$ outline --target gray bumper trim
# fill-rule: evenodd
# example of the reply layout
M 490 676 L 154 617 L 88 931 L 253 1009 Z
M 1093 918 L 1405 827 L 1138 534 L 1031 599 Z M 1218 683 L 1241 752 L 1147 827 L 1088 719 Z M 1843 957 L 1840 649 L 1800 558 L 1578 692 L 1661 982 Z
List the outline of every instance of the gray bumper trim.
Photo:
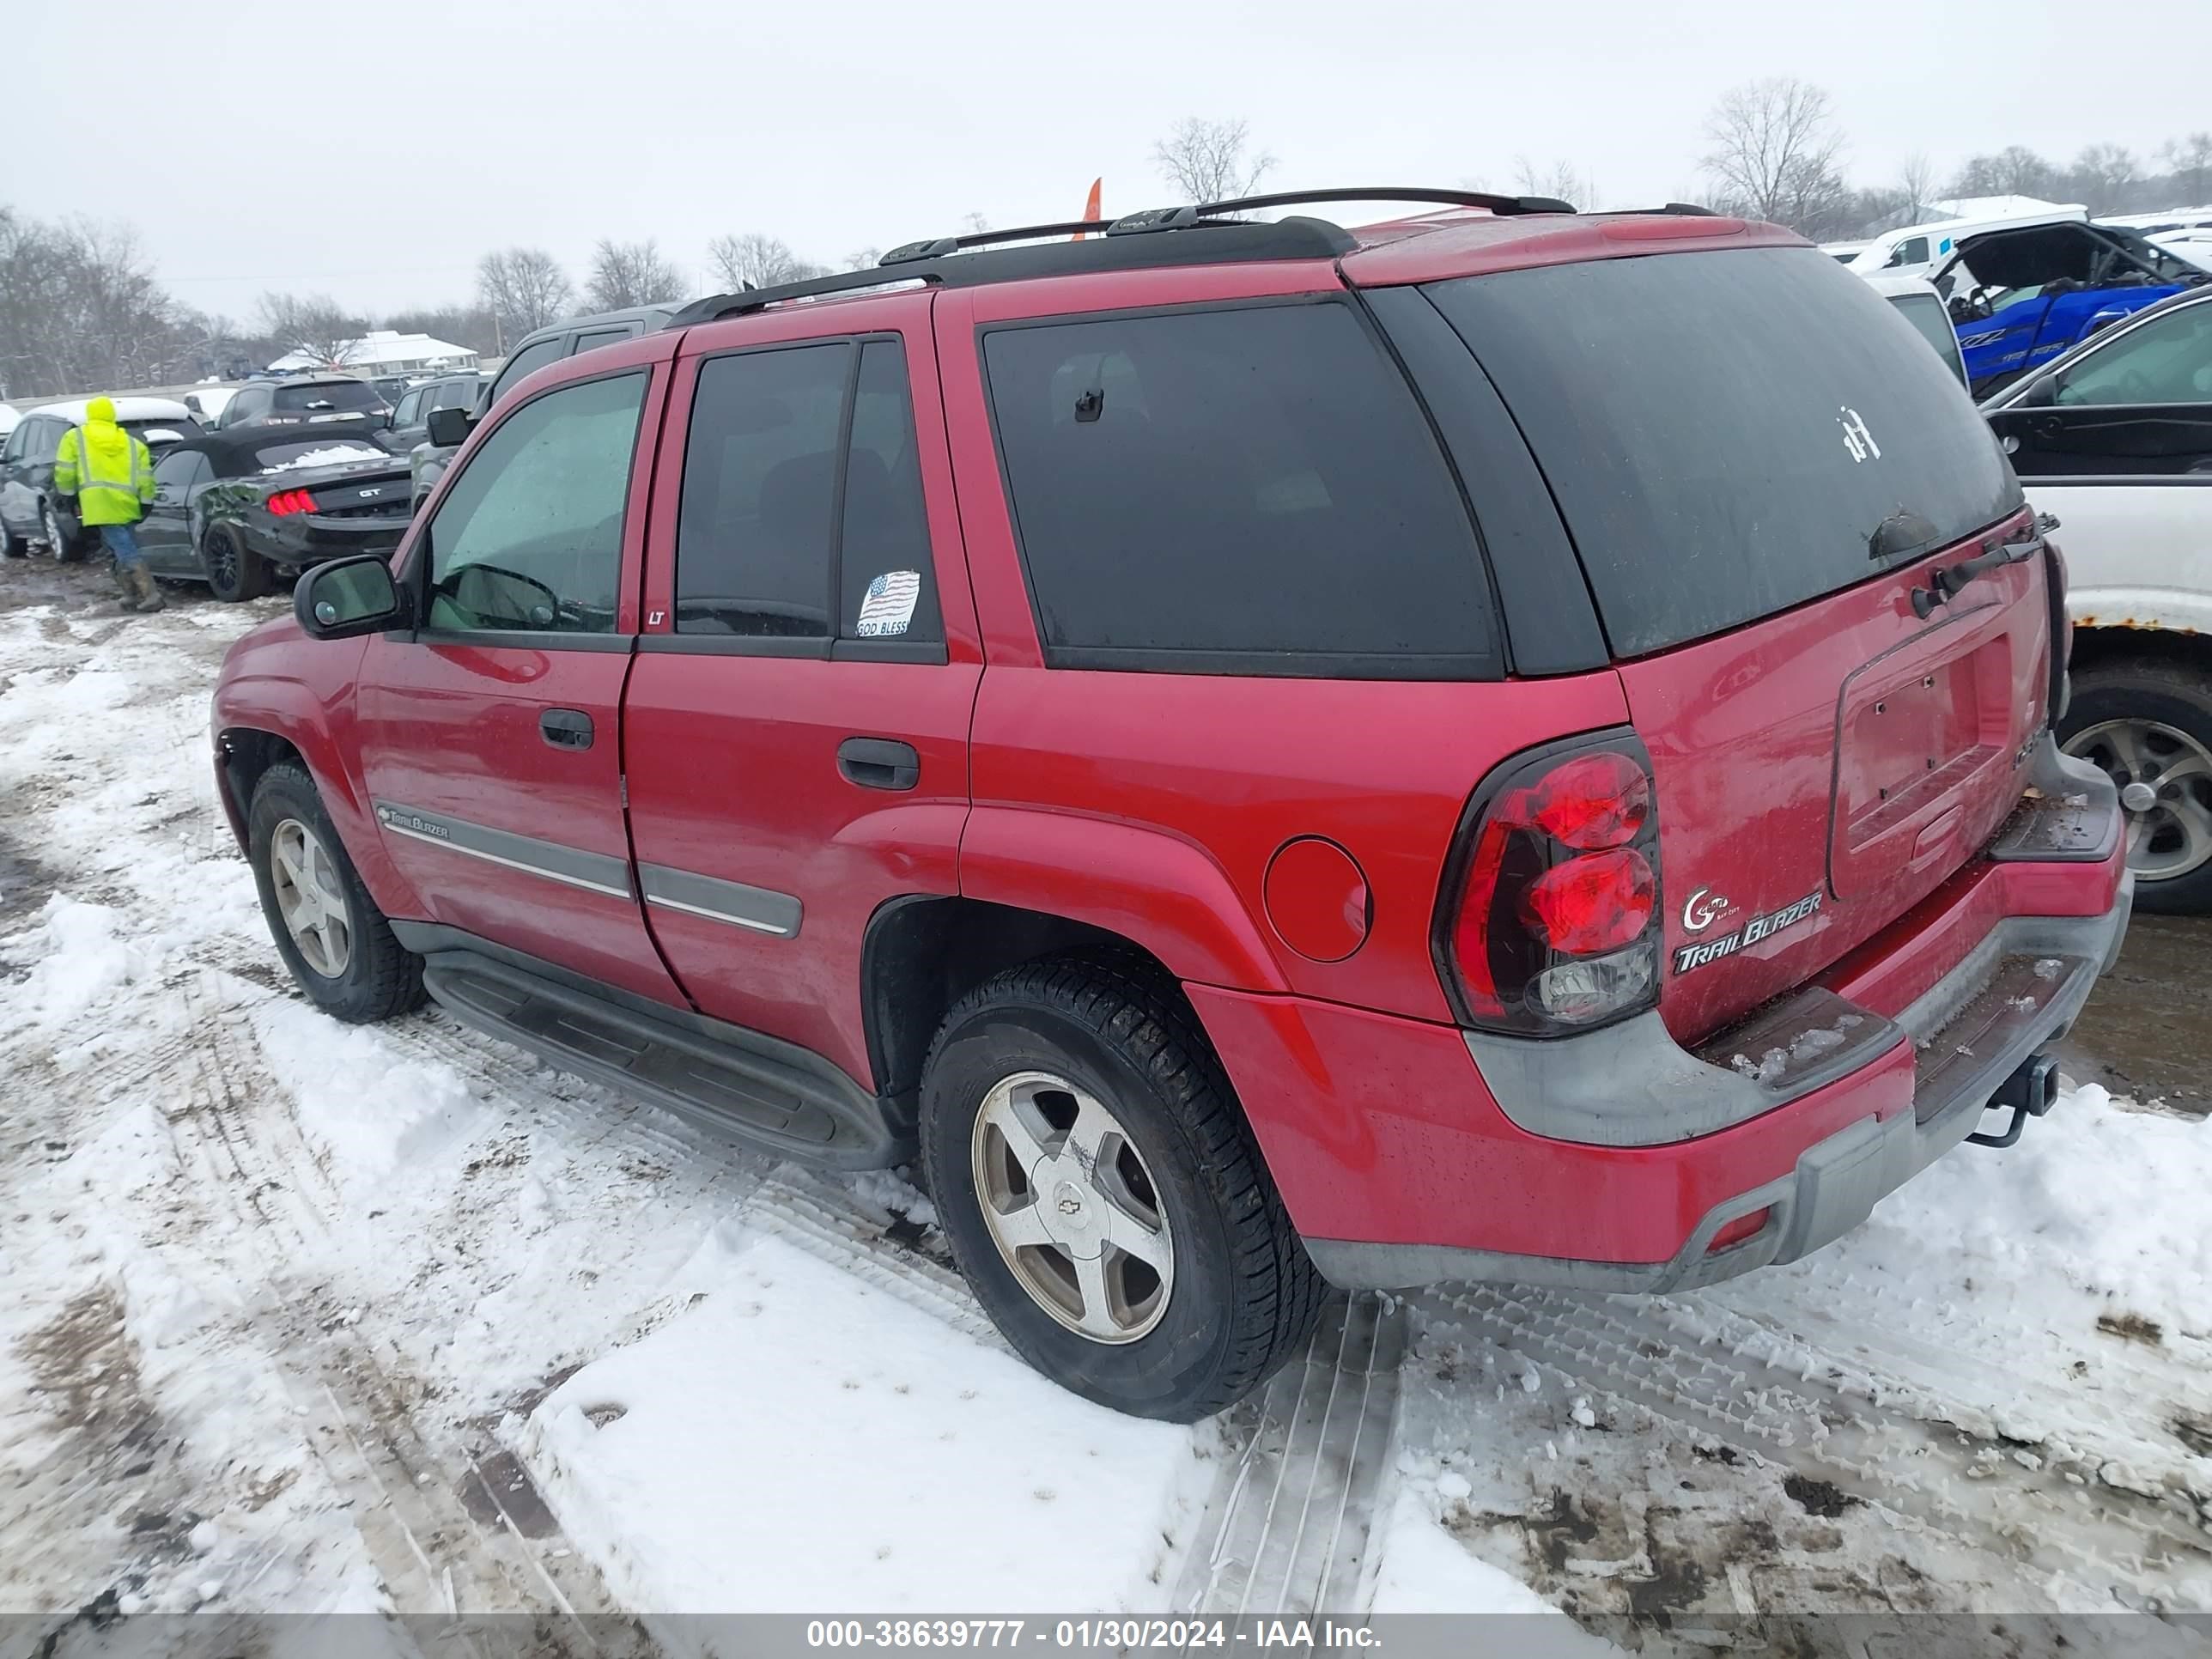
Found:
M 1808 1255 L 1857 1226 L 1882 1197 L 1960 1142 L 1978 1125 L 1988 1099 L 2037 1049 L 2069 1028 L 2103 971 L 2117 956 L 2132 907 L 2133 878 L 2125 876 L 2113 908 L 2099 918 L 2008 918 L 1975 952 L 1886 1028 L 1900 1039 L 1911 1032 L 1921 1053 L 1914 1109 L 1882 1121 L 1869 1115 L 1803 1151 L 1790 1173 L 1713 1206 L 1669 1261 L 1644 1263 L 1603 1262 L 1446 1247 L 1307 1238 L 1308 1252 L 1325 1278 L 1347 1289 L 1401 1289 L 1445 1280 L 1489 1279 L 1598 1291 L 1661 1292 L 1696 1288 Z M 1764 1209 L 1771 1212 L 1759 1232 L 1715 1254 L 1711 1242 L 1727 1224 Z

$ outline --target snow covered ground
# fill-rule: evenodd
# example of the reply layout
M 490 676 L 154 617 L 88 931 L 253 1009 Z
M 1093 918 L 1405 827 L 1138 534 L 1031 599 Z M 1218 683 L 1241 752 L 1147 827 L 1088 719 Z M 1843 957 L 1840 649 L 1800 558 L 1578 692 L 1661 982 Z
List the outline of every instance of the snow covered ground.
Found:
M 555 1652 L 594 1614 L 642 1614 L 651 1637 L 684 1644 L 665 1616 L 701 1611 L 1162 1611 L 1241 1431 L 1236 1420 L 1187 1430 L 1122 1419 L 1053 1389 L 1007 1354 L 945 1265 L 925 1202 L 894 1176 L 816 1177 L 714 1141 L 428 1013 L 368 1031 L 335 1025 L 291 994 L 211 789 L 206 692 L 228 641 L 274 609 L 186 602 L 155 618 L 111 617 L 94 572 L 0 568 L 0 1611 L 413 1612 L 527 1613 Z M 2196 1121 L 2138 1111 L 2085 1087 L 2002 1155 L 1962 1149 L 1817 1258 L 1714 1291 L 1647 1303 L 1463 1285 L 1417 1296 L 1370 1583 L 1375 1611 L 1559 1610 L 1543 1651 L 1602 1651 L 1621 1618 L 1677 1631 L 1755 1614 L 2212 1608 L 2212 1250 L 2203 1220 L 2212 1142 Z

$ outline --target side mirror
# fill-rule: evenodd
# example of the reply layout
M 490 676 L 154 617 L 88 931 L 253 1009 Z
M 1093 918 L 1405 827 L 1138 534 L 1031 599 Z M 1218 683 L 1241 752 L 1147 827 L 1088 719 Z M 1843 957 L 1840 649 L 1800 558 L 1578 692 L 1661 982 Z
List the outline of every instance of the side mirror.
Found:
M 327 640 L 343 639 L 409 625 L 410 605 L 397 586 L 385 555 L 360 555 L 313 567 L 296 581 L 294 599 L 295 617 L 303 632 L 312 638 Z
M 456 448 L 465 443 L 472 422 L 470 412 L 456 406 L 434 410 L 427 419 L 427 436 L 432 444 L 443 448 Z

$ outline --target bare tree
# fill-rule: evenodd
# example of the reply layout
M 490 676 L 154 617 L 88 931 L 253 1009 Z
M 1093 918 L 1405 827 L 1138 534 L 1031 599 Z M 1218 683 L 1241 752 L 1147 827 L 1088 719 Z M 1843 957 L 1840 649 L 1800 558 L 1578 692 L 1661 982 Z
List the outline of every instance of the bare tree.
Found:
M 595 311 L 612 311 L 671 302 L 684 297 L 686 284 L 677 268 L 659 254 L 654 239 L 623 244 L 603 238 L 597 245 L 585 294 Z
M 2024 146 L 2012 145 L 1996 154 L 1975 155 L 1966 163 L 1951 187 L 1954 196 L 1966 197 L 2011 194 L 2047 198 L 2059 191 L 2061 183 L 2057 169 L 2045 159 Z
M 2087 145 L 2080 152 L 2069 171 L 2069 194 L 2076 194 L 2093 212 L 2123 211 L 2129 204 L 2129 193 L 2140 177 L 2140 168 L 2134 155 L 2124 146 L 2107 143 Z
M 990 219 L 980 211 L 970 211 L 963 216 L 962 222 L 963 234 L 980 234 L 986 233 L 994 228 Z
M 1904 210 L 1907 216 L 1905 222 L 1917 224 L 1925 221 L 1938 188 L 1937 175 L 1932 161 L 1924 151 L 1915 151 L 1905 159 L 1899 175 L 1899 188 L 1905 199 Z
M 1599 194 L 1594 179 L 1565 161 L 1555 161 L 1547 167 L 1540 169 L 1525 155 L 1516 156 L 1516 186 L 1518 192 L 1525 196 L 1545 197 L 1562 200 L 1586 210 L 1594 205 Z
M 1160 173 L 1193 204 L 1230 199 L 1249 194 L 1276 162 L 1269 153 L 1248 154 L 1249 126 L 1243 118 L 1212 122 L 1194 116 L 1182 120 L 1167 137 L 1156 143 L 1152 155 Z
M 799 257 L 782 240 L 760 232 L 718 237 L 708 245 L 708 260 L 715 274 L 729 290 L 764 288 L 824 274 L 823 268 Z
M 858 270 L 872 268 L 878 265 L 884 249 L 872 246 L 866 246 L 849 252 L 845 257 L 845 262 L 848 269 Z
M 1704 169 L 1716 182 L 1720 204 L 1750 216 L 1773 221 L 1811 236 L 1833 229 L 1849 194 L 1838 167 L 1844 144 L 1834 125 L 1831 100 L 1824 89 L 1790 76 L 1752 82 L 1726 92 L 1707 120 L 1705 132 L 1714 147 L 1703 160 Z
M 351 361 L 368 328 L 368 319 L 344 311 L 327 295 L 306 295 L 265 292 L 257 304 L 264 333 L 283 344 L 286 351 L 301 353 L 319 368 L 342 369 Z
M 549 251 L 518 246 L 484 254 L 477 268 L 477 294 L 481 305 L 496 317 L 506 339 L 511 341 L 571 314 L 576 296 L 569 277 Z
M 2199 131 L 2178 140 L 2170 140 L 2160 148 L 2160 159 L 2169 169 L 2176 187 L 2181 191 L 2185 199 L 2177 205 L 2196 206 L 2206 204 L 2208 179 L 2212 178 L 2212 131 Z

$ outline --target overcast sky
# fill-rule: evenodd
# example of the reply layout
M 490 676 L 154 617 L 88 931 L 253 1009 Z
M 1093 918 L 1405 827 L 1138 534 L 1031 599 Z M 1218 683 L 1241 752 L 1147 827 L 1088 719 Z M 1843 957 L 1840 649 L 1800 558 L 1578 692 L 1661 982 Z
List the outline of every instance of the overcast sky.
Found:
M 957 229 L 970 210 L 1000 226 L 1075 216 L 1095 175 L 1109 215 L 1170 200 L 1149 153 L 1180 117 L 1243 117 L 1278 162 L 1269 185 L 1512 183 L 1515 156 L 1573 162 L 1615 204 L 1698 195 L 1703 118 L 1725 88 L 1759 76 L 1799 75 L 1834 96 L 1855 182 L 1888 182 L 1907 154 L 1924 149 L 1945 175 L 1969 154 L 2020 142 L 2058 158 L 2099 140 L 2148 151 L 2212 121 L 2212 3 L 2134 9 L 2120 28 L 2078 1 L 1747 0 L 1562 0 L 1531 5 L 1343 3 L 1064 3 L 571 4 L 562 0 L 464 0 L 443 5 L 121 2 L 94 6 L 22 3 L 0 26 L 9 74 L 0 200 L 40 216 L 83 211 L 134 222 L 164 282 L 186 303 L 243 318 L 264 289 L 323 292 L 372 313 L 465 299 L 480 252 L 514 243 L 549 247 L 580 278 L 595 239 L 651 237 L 697 281 L 710 237 L 763 229 L 817 260 Z

